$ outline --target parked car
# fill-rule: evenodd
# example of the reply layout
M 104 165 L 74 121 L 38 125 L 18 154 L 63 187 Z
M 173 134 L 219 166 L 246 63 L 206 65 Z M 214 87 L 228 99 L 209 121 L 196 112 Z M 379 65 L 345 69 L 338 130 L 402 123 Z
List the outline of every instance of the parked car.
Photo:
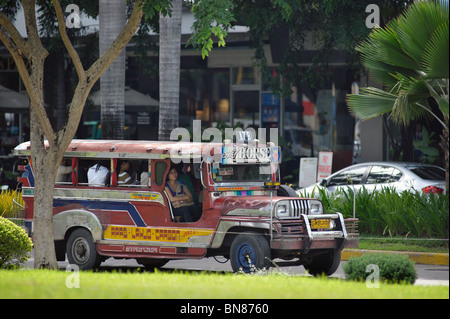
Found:
M 333 174 L 317 183 L 301 189 L 296 192 L 299 194 L 312 194 L 313 189 L 317 195 L 318 188 L 325 188 L 330 194 L 342 189 L 346 190 L 349 187 L 354 187 L 356 192 L 364 186 L 368 191 L 379 190 L 384 187 L 394 188 L 397 192 L 408 191 L 420 191 L 426 193 L 446 193 L 445 180 L 445 170 L 440 167 L 433 165 L 405 162 L 368 162 L 359 164 L 352 165 Z

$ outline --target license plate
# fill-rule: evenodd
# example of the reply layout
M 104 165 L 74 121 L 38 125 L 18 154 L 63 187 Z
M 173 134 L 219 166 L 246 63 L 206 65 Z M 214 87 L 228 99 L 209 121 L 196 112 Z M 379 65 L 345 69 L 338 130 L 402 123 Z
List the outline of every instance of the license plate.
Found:
M 311 222 L 311 229 L 321 229 L 330 228 L 330 219 L 312 219 Z

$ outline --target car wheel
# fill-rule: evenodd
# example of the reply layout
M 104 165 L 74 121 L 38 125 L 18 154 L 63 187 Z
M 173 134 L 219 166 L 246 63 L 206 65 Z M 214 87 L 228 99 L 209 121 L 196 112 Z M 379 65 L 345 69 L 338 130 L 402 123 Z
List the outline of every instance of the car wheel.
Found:
M 313 257 L 311 261 L 304 265 L 304 267 L 311 275 L 316 276 L 323 274 L 327 276 L 331 276 L 335 272 L 339 266 L 341 259 L 341 251 L 330 250 L 326 253 Z
M 93 241 L 91 233 L 85 229 L 75 229 L 69 237 L 66 248 L 67 256 L 68 260 L 70 264 L 77 265 L 80 269 L 85 270 L 96 268 L 100 265 L 101 261 L 101 256 L 97 253 L 95 244 Z
M 257 269 L 269 268 L 271 255 L 269 244 L 267 240 L 260 234 L 254 233 L 247 233 L 236 236 L 232 243 L 230 251 L 230 259 L 232 268 L 234 272 L 242 271 L 247 273 Z

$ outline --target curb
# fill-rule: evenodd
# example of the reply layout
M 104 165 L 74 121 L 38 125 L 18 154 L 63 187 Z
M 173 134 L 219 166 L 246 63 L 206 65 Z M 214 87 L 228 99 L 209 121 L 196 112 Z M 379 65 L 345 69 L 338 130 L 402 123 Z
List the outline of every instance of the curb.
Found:
M 353 249 L 344 249 L 341 253 L 341 260 L 345 261 L 352 257 L 360 257 L 365 254 L 373 253 L 386 254 L 394 254 L 405 255 L 411 259 L 414 262 L 418 264 L 425 264 L 444 265 L 449 266 L 449 253 L 437 253 L 415 252 L 411 252 L 389 251 L 373 250 Z

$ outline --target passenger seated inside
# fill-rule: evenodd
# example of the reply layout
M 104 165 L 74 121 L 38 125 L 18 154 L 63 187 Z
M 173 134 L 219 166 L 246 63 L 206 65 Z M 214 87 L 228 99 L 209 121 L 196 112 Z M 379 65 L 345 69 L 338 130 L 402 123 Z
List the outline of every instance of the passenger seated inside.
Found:
M 193 198 L 194 203 L 198 204 L 198 196 L 196 196 L 196 193 L 194 187 L 193 181 L 194 179 L 192 166 L 189 162 L 189 164 L 183 164 L 182 166 L 181 173 L 178 177 L 179 180 L 186 185 L 186 186 L 189 190 Z
M 128 171 L 129 171 L 130 167 L 130 162 L 127 160 L 125 160 L 121 162 L 119 167 L 118 181 L 118 185 L 132 184 L 133 180 Z
M 87 173 L 88 181 L 89 186 L 95 186 L 97 187 L 102 186 L 106 186 L 109 180 L 109 170 L 104 166 L 98 163 L 99 164 L 95 164 L 89 168 Z
M 178 172 L 176 168 L 172 167 L 169 172 L 168 177 L 166 184 L 165 189 L 173 208 L 173 212 L 174 216 L 181 216 L 185 222 L 193 222 L 198 220 L 201 216 L 201 212 L 198 206 L 194 203 L 192 195 L 187 186 L 183 182 L 178 179 Z
M 143 186 L 147 187 L 149 184 L 149 162 L 145 160 L 146 161 L 142 161 L 140 171 L 140 185 Z
M 72 181 L 71 179 L 72 167 L 70 161 L 67 159 L 63 159 L 61 162 L 61 163 L 57 170 L 57 173 L 55 181 L 57 183 L 71 182 Z

